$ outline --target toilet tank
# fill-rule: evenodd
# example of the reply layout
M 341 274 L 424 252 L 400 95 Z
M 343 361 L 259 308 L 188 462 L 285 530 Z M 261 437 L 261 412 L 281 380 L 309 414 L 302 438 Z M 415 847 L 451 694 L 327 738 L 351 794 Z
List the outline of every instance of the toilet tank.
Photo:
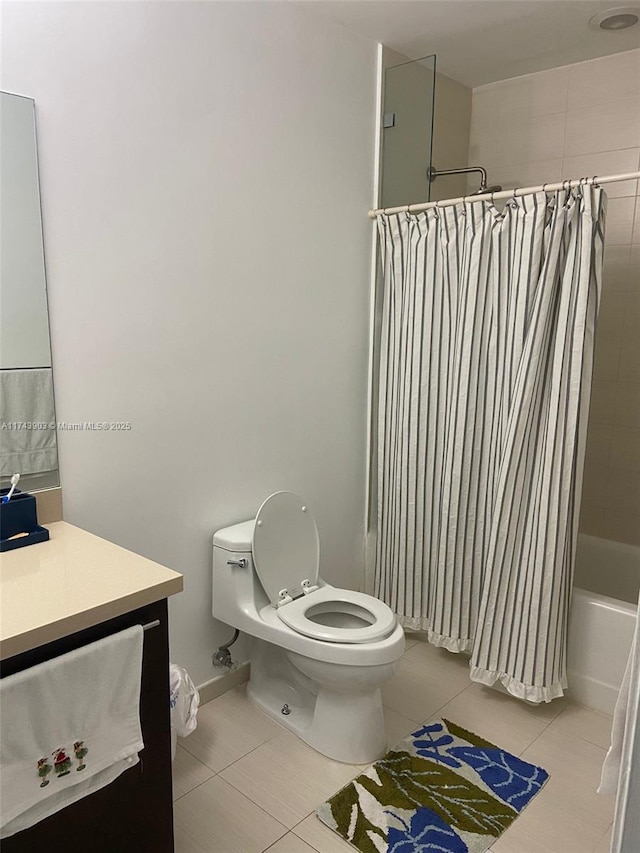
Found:
M 262 607 L 269 603 L 253 568 L 252 545 L 255 518 L 221 529 L 214 534 L 213 541 L 212 613 L 214 617 L 234 627 L 238 627 L 238 621 L 242 619 L 242 614 L 254 614 Z M 246 567 L 236 565 L 242 560 L 246 560 Z
M 221 529 L 214 534 L 213 541 L 214 548 L 219 547 L 229 551 L 240 552 L 251 552 L 255 525 L 255 518 L 251 520 L 235 524 L 231 526 Z

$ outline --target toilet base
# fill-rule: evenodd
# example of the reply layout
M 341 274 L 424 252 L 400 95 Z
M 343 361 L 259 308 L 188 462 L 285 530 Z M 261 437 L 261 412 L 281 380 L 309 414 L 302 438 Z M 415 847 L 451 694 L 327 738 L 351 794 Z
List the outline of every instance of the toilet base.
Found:
M 296 653 L 288 652 L 265 641 L 254 639 L 252 644 L 250 677 L 246 694 L 256 706 L 319 752 L 337 761 L 352 764 L 367 764 L 376 760 L 385 752 L 387 745 L 380 685 L 393 675 L 393 664 L 365 667 L 336 665 L 304 658 Z

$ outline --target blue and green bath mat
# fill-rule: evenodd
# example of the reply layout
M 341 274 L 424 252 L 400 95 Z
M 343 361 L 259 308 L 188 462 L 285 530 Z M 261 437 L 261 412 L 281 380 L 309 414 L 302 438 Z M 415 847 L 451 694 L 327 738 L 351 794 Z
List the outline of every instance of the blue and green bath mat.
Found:
M 320 820 L 362 853 L 483 853 L 511 824 L 547 781 L 548 773 L 447 720 L 440 720 L 424 726 L 404 739 L 364 772 L 318 808 L 316 813 Z

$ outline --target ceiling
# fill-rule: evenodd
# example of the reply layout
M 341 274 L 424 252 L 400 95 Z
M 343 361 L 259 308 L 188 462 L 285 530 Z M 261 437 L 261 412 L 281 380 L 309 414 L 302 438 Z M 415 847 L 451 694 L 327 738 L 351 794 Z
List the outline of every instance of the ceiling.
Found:
M 640 47 L 640 24 L 629 30 L 614 32 L 594 31 L 587 23 L 592 16 L 605 9 L 624 6 L 640 7 L 638 0 L 505 0 L 305 0 L 299 4 L 311 11 L 329 18 L 355 32 L 373 39 L 413 59 L 436 53 L 438 70 L 450 77 L 472 87 L 499 80 L 573 63 Z

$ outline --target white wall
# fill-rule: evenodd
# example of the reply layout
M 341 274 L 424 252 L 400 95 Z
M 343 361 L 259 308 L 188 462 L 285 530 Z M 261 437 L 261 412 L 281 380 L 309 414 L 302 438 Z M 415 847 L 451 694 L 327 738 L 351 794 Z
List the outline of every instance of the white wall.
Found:
M 575 177 L 626 173 L 640 169 L 640 50 L 634 50 L 486 85 L 473 90 L 470 159 L 487 166 L 489 184 L 500 183 L 506 189 L 549 183 Z M 637 354 L 640 335 L 640 197 L 636 180 L 605 185 L 608 200 L 604 260 L 603 290 L 598 323 L 582 500 L 580 531 L 598 537 L 640 546 L 640 361 Z
M 66 519 L 185 573 L 185 592 L 171 604 L 172 658 L 186 666 L 198 684 L 216 675 L 208 656 L 230 631 L 210 617 L 211 537 L 216 528 L 251 517 L 268 493 L 282 488 L 301 492 L 314 512 L 321 533 L 322 571 L 327 580 L 355 589 L 360 584 L 363 552 L 369 279 L 375 92 L 375 44 L 288 4 L 182 3 L 4 3 L 3 87 L 36 99 L 58 419 L 66 421 L 131 421 L 130 432 L 62 432 L 59 441 Z

